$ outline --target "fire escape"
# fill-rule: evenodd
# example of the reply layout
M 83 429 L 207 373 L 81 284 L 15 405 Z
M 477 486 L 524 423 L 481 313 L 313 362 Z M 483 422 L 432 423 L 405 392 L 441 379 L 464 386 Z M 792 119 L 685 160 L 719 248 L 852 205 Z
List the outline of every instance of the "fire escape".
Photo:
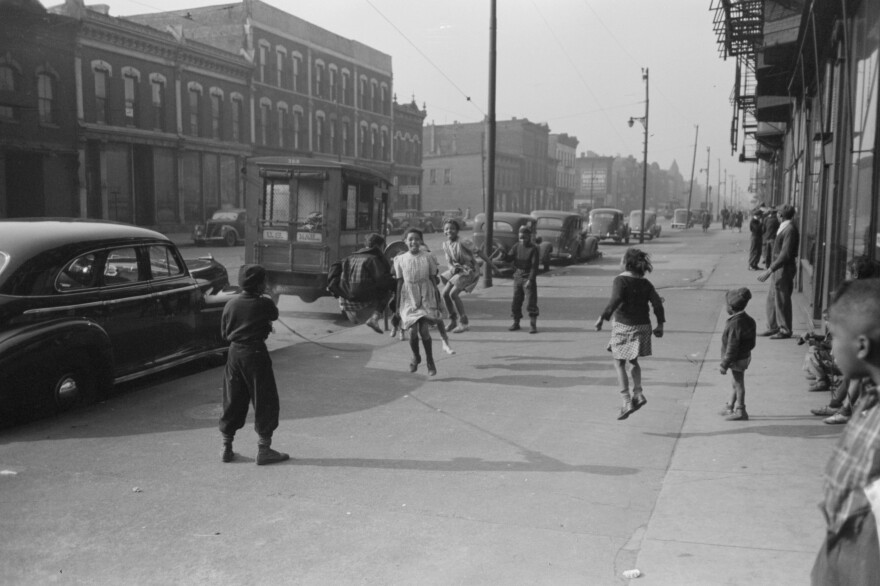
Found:
M 733 113 L 731 124 L 731 153 L 735 154 L 739 147 L 739 128 L 743 130 L 743 143 L 739 161 L 755 161 L 757 146 L 756 134 L 758 126 L 756 114 L 757 110 L 757 83 L 756 78 L 757 56 L 763 42 L 764 10 L 764 0 L 713 0 L 709 10 L 715 12 L 713 22 L 721 57 L 726 60 L 729 56 L 736 59 L 736 77 L 731 98 Z

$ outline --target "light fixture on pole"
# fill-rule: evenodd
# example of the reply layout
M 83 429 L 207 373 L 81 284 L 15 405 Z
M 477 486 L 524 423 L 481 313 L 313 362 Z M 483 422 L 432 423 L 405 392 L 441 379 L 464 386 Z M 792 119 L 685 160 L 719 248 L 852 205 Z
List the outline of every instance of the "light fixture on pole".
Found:
M 647 179 L 648 165 L 649 107 L 649 72 L 648 68 L 642 68 L 642 78 L 645 82 L 646 99 L 645 102 L 645 115 L 642 117 L 630 117 L 628 121 L 629 127 L 633 127 L 635 121 L 639 121 L 644 128 L 643 172 L 642 204 L 641 207 L 641 222 L 639 236 L 639 242 L 641 245 L 644 241 L 646 206 Z

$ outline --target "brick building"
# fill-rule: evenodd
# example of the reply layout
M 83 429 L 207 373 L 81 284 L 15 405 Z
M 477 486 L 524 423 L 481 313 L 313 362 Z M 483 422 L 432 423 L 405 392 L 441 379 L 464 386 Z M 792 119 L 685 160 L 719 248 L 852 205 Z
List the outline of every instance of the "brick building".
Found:
M 73 19 L 48 13 L 36 0 L 10 0 L 0 4 L 0 217 L 55 216 L 71 216 L 80 214 L 80 203 L 76 189 L 78 163 L 75 113 L 77 101 L 74 67 L 75 46 L 78 23 Z

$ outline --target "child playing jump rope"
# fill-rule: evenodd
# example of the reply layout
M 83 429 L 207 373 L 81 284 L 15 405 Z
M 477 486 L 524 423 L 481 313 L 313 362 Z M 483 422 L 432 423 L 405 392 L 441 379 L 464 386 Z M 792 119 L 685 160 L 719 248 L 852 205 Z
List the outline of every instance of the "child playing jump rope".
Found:
M 623 403 L 617 419 L 624 420 L 648 402 L 643 393 L 640 365 L 637 358 L 652 355 L 651 340 L 652 331 L 649 309 L 650 302 L 658 323 L 652 334 L 662 338 L 665 319 L 662 301 L 651 282 L 645 278 L 645 274 L 652 271 L 653 267 L 647 253 L 637 248 L 629 248 L 620 262 L 624 271 L 613 280 L 611 298 L 604 311 L 595 324 L 596 330 L 600 332 L 604 321 L 611 320 L 613 315 L 611 338 L 607 349 L 612 352 Z M 629 377 L 633 378 L 632 397 L 630 393 Z

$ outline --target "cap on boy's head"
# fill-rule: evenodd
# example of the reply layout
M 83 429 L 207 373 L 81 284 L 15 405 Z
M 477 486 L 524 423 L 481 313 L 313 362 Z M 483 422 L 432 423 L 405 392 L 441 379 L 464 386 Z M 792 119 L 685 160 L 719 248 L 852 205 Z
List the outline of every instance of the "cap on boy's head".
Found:
M 748 288 L 730 289 L 726 294 L 726 300 L 729 306 L 735 311 L 741 311 L 745 308 L 752 295 Z
M 253 264 L 243 266 L 239 274 L 239 284 L 243 290 L 251 292 L 256 292 L 260 290 L 265 283 L 266 277 L 266 270 L 261 265 Z
M 531 230 L 527 226 L 523 226 L 519 228 L 519 234 L 531 234 Z

